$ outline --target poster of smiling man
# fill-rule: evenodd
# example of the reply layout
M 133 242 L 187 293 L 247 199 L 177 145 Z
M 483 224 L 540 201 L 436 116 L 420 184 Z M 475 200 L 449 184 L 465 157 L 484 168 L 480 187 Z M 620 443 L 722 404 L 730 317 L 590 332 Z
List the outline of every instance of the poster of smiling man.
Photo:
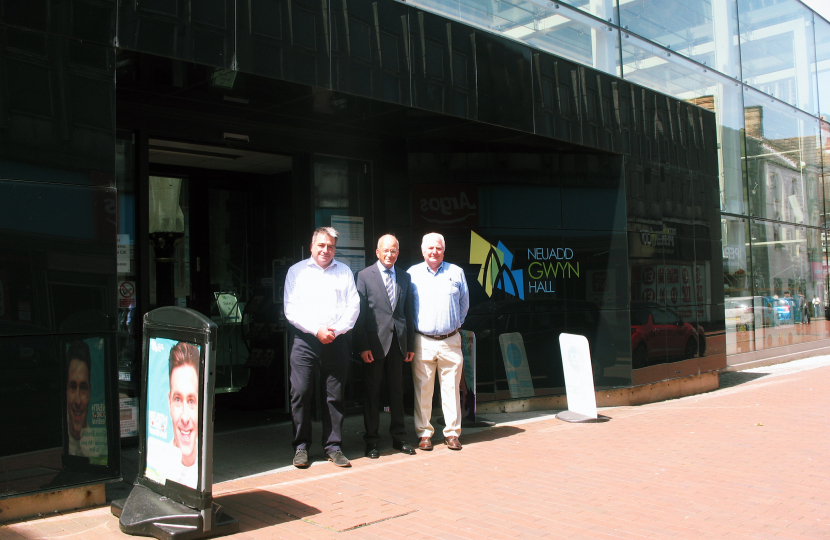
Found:
M 65 413 L 66 428 L 65 433 L 64 455 L 73 456 L 73 464 L 107 465 L 108 450 L 104 379 L 104 339 L 96 337 L 65 343 L 66 392 Z M 75 458 L 87 458 L 82 461 Z
M 198 487 L 199 455 L 198 434 L 199 430 L 200 362 L 200 346 L 191 343 L 163 338 L 150 338 L 149 351 L 146 430 L 147 438 L 146 476 L 159 483 L 174 482 L 194 489 Z

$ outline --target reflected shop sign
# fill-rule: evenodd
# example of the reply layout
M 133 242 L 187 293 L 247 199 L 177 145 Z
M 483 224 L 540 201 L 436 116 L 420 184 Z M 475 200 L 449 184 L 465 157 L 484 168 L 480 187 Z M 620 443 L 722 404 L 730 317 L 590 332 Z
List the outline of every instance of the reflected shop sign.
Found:
M 630 257 L 652 257 L 656 255 L 677 255 L 678 249 L 677 236 L 677 232 L 676 228 L 670 227 L 663 227 L 654 231 L 651 227 L 641 226 L 637 232 L 630 235 L 629 243 Z
M 484 288 L 488 296 L 492 296 L 493 289 L 499 289 L 524 301 L 526 295 L 557 292 L 557 280 L 581 278 L 580 262 L 574 259 L 574 250 L 568 247 L 530 247 L 521 251 L 527 258 L 524 263 L 520 263 L 513 254 L 500 240 L 495 246 L 471 230 L 470 264 L 481 264 L 478 277 L 478 281 Z M 606 279 L 599 281 L 607 286 Z M 513 268 L 520 265 L 524 268 Z
M 479 206 L 477 184 L 417 184 L 412 187 L 413 221 L 414 226 L 446 226 L 472 228 L 478 226 Z
M 676 265 L 645 265 L 632 267 L 632 289 L 634 301 L 655 302 L 674 308 L 677 313 L 683 317 L 690 317 L 694 313 L 702 317 L 702 306 L 711 303 L 710 292 L 710 272 L 709 261 L 702 264 Z

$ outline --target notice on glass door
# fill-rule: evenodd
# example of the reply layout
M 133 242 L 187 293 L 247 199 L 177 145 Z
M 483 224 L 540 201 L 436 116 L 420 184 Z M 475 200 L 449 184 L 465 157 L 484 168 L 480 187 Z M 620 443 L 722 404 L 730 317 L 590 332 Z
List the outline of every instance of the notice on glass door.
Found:
M 364 248 L 364 217 L 342 216 L 331 216 L 331 226 L 338 231 L 337 248 Z
M 346 249 L 339 249 L 339 241 L 335 254 L 335 258 L 348 266 L 354 274 L 365 268 L 365 254 L 364 250 Z

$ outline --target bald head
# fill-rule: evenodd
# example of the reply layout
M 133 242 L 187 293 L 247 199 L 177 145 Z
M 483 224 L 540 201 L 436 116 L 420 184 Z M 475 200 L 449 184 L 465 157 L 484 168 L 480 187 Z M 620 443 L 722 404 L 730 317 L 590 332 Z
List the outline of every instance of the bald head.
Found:
M 376 252 L 378 259 L 385 268 L 390 269 L 394 266 L 399 254 L 399 243 L 395 235 L 387 234 L 381 237 L 378 241 Z

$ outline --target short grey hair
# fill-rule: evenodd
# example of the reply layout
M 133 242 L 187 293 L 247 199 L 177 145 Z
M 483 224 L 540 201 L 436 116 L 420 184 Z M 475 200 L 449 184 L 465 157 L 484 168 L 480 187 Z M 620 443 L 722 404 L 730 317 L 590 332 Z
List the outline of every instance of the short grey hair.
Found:
M 325 234 L 334 239 L 336 245 L 339 234 L 334 228 L 330 227 L 318 227 L 314 232 L 312 238 L 312 245 L 315 241 L 319 234 Z
M 443 235 L 436 233 L 429 233 L 424 235 L 422 240 L 421 247 L 422 251 L 426 244 L 432 240 L 438 240 L 441 244 L 444 249 L 446 249 L 446 244 Z

